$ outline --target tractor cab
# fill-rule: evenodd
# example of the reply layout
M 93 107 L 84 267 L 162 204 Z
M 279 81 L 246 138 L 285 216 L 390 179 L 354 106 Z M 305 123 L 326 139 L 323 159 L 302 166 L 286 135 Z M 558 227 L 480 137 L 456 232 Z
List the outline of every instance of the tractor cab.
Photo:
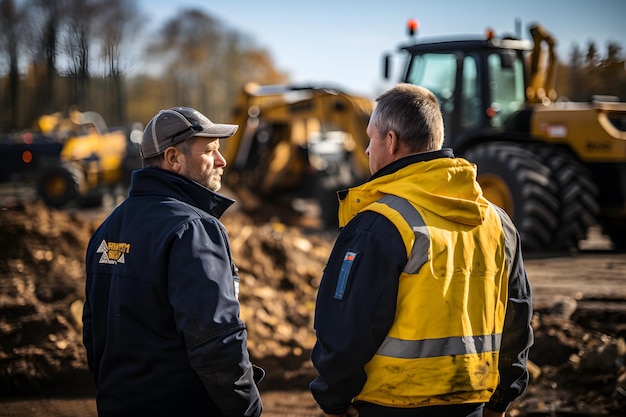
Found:
M 472 39 L 441 39 L 429 42 L 417 42 L 402 46 L 400 50 L 405 56 L 401 81 L 422 86 L 432 91 L 439 101 L 445 122 L 445 146 L 453 147 L 458 150 L 462 149 L 469 138 L 494 134 L 501 130 L 509 118 L 524 108 L 526 104 L 526 78 L 524 59 L 524 54 L 532 48 L 532 44 L 527 41 L 509 38 L 499 39 L 494 36 L 493 31 L 487 31 L 485 37 Z M 388 78 L 389 58 L 387 55 L 385 69 Z
M 486 198 L 505 210 L 517 225 L 525 250 L 559 250 L 575 248 L 586 235 L 589 227 L 599 223 L 604 233 L 610 236 L 616 248 L 626 248 L 626 133 L 619 128 L 626 117 L 626 103 L 608 102 L 575 103 L 557 97 L 555 89 L 558 61 L 555 51 L 556 40 L 538 24 L 529 25 L 530 39 L 524 40 L 510 36 L 496 37 L 490 29 L 483 36 L 415 40 L 417 21 L 409 21 L 408 29 L 412 40 L 398 48 L 405 61 L 399 81 L 427 87 L 438 97 L 445 124 L 445 146 L 454 148 L 455 154 L 476 164 L 478 181 Z M 390 55 L 385 56 L 385 78 L 389 78 Z

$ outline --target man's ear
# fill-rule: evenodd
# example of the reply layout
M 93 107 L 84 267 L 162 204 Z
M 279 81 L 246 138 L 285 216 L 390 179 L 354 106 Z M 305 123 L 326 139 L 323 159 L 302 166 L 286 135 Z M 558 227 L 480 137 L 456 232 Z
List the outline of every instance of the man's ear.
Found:
M 176 148 L 172 147 L 168 147 L 164 153 L 164 159 L 162 163 L 164 169 L 178 173 L 180 172 L 182 165 L 180 158 L 182 158 L 182 152 L 179 152 Z
M 400 144 L 399 139 L 395 131 L 392 130 L 388 131 L 388 132 L 386 137 L 388 150 L 389 150 L 390 154 L 395 156 L 399 151 L 400 149 Z

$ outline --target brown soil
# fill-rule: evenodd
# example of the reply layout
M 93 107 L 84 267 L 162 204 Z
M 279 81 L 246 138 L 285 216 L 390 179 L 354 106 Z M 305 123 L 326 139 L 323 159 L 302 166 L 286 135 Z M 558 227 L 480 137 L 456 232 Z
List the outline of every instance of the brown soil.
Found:
M 85 364 L 85 353 L 81 342 L 80 319 L 84 288 L 84 252 L 88 238 L 107 212 L 69 212 L 52 210 L 37 202 L 8 204 L 0 210 L 0 398 L 0 416 L 37 415 L 95 415 L 92 383 Z M 587 250 L 574 254 L 528 255 L 526 263 L 534 294 L 536 312 L 534 322 L 536 341 L 531 353 L 532 382 L 524 395 L 514 403 L 509 412 L 510 416 L 623 415 L 626 411 L 626 345 L 623 340 L 626 335 L 626 254 L 600 250 Z M 317 286 L 335 235 L 266 219 L 254 219 L 234 209 L 222 218 L 230 233 L 234 257 L 240 269 L 242 318 L 248 323 L 251 357 L 268 371 L 267 377 L 261 387 L 267 416 L 315 416 L 320 414 L 306 388 L 315 373 L 308 358 L 314 342 L 312 322 Z

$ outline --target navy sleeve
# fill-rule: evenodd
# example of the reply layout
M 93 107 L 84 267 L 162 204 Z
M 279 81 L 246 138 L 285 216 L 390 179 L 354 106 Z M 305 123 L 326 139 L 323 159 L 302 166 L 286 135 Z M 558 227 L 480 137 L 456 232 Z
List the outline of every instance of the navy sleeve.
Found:
M 525 269 L 521 249 L 521 241 L 518 233 L 509 217 L 502 210 L 498 208 L 506 238 L 506 246 L 509 269 L 508 296 L 499 361 L 500 382 L 486 407 L 491 410 L 499 412 L 504 412 L 512 402 L 523 393 L 528 384 L 529 377 L 526 365 L 530 348 L 533 342 L 533 331 L 531 326 L 532 314 L 531 290 Z
M 83 341 L 86 351 L 88 368 L 94 377 L 95 379 L 96 367 L 94 361 L 94 349 L 93 326 L 93 313 L 90 298 L 90 294 L 93 290 L 92 276 L 89 272 L 89 266 L 93 264 L 93 254 L 97 251 L 92 247 L 95 245 L 94 241 L 98 241 L 97 234 L 95 234 L 88 243 L 88 247 L 86 251 L 85 262 L 87 273 L 86 272 L 85 291 L 85 298 L 83 306 L 82 320 L 83 326 L 82 331 Z
M 93 375 L 94 373 L 93 342 L 92 333 L 92 314 L 90 302 L 88 297 L 86 296 L 84 301 L 82 317 L 83 328 L 82 330 L 83 340 L 83 344 L 86 350 L 88 368 Z M 90 289 L 89 279 L 87 280 L 86 289 L 86 295 L 89 293 Z
M 324 412 L 331 414 L 341 414 L 345 412 L 351 401 L 361 390 L 367 379 L 363 367 L 374 355 L 390 329 L 395 315 L 399 277 L 407 261 L 406 250 L 400 234 L 393 224 L 381 214 L 366 211 L 356 216 L 341 232 L 333 248 L 318 291 L 314 325 L 318 339 L 312 351 L 312 361 L 319 374 L 310 384 L 311 393 Z
M 184 338 L 191 366 L 196 372 L 213 400 L 226 416 L 259 416 L 262 411 L 260 396 L 253 379 L 253 371 L 247 348 L 247 334 L 245 326 L 239 316 L 240 310 L 235 288 L 235 281 L 228 239 L 225 231 L 217 221 L 204 221 L 197 219 L 180 230 L 172 248 L 168 270 L 168 291 L 170 302 L 174 310 L 177 328 Z

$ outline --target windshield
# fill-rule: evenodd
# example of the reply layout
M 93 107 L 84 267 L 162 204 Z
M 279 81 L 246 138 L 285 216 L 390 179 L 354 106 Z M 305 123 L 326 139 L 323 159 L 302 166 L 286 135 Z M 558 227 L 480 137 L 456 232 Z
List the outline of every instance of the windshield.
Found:
M 453 97 L 455 85 L 456 66 L 457 67 L 455 54 L 425 54 L 415 56 L 411 64 L 411 68 L 407 78 L 407 82 L 425 87 L 434 93 L 439 100 L 449 100 Z
M 491 100 L 490 107 L 495 111 L 495 115 L 492 119 L 491 124 L 496 127 L 502 126 L 509 116 L 513 113 L 523 108 L 524 104 L 525 94 L 523 72 L 523 64 L 520 56 L 504 56 L 500 53 L 495 52 L 488 55 L 489 77 L 489 87 L 491 94 Z
M 451 121 L 456 119 L 455 128 L 463 130 L 477 128 L 485 123 L 495 127 L 501 127 L 512 114 L 522 109 L 525 102 L 524 71 L 522 57 L 513 51 L 493 49 L 484 54 L 482 50 L 465 54 L 460 61 L 459 56 L 460 52 L 428 53 L 413 56 L 407 76 L 406 82 L 426 87 L 433 92 L 439 101 L 446 126 L 446 133 L 451 133 Z M 460 74 L 461 87 L 456 85 L 458 67 L 461 63 L 463 68 Z M 480 69 L 486 67 L 488 76 L 480 77 Z M 455 103 L 455 95 L 461 95 Z M 455 109 L 455 105 L 460 105 L 460 109 Z M 486 83 L 484 87 L 481 79 Z
M 433 92 L 437 99 L 441 109 L 444 122 L 445 138 L 444 146 L 449 146 L 447 140 L 451 135 L 453 127 L 452 118 L 454 110 L 455 81 L 456 77 L 457 66 L 456 55 L 448 53 L 416 55 L 413 58 L 406 82 L 424 87 Z

